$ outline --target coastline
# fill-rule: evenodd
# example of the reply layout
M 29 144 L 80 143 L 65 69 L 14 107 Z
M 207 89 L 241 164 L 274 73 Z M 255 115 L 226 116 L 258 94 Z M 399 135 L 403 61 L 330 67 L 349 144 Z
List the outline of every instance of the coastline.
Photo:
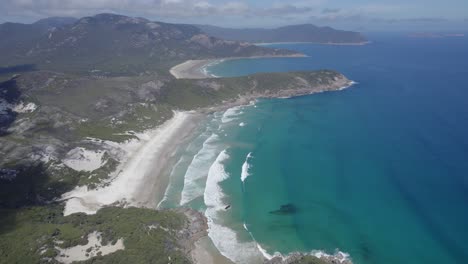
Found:
M 326 45 L 345 46 L 361 46 L 368 45 L 372 43 L 372 41 L 366 41 L 362 42 L 352 42 L 348 43 L 344 42 L 345 43 L 333 42 L 324 43 L 322 42 L 265 42 L 253 43 L 254 45 L 261 46 L 284 44 L 309 44 Z
M 324 86 L 312 91 L 310 89 L 286 90 L 282 92 L 268 94 L 260 93 L 245 94 L 233 100 L 225 102 L 221 105 L 217 105 L 195 110 L 198 112 L 206 114 L 227 111 L 232 108 L 249 105 L 257 99 L 279 98 L 283 99 L 330 91 L 341 91 L 354 85 L 356 82 L 347 79 L 343 76 L 343 80 L 338 80 L 333 87 Z M 331 254 L 328 254 L 320 250 L 315 250 L 311 252 L 292 252 L 286 255 L 282 255 L 278 253 L 271 255 L 264 250 L 256 240 L 252 241 L 256 246 L 255 250 L 264 257 L 262 263 L 275 264 L 292 263 L 301 259 L 307 256 L 315 257 L 327 263 L 331 263 L 352 264 L 348 254 L 338 251 Z M 212 236 L 208 235 L 196 241 L 192 252 L 192 256 L 197 264 L 216 264 L 220 263 L 225 264 L 229 264 L 234 263 L 228 256 L 215 246 Z M 205 213 L 205 217 L 211 218 Z M 210 233 L 210 227 L 206 232 Z M 223 233 L 226 233 L 227 228 Z
M 307 57 L 306 55 L 297 53 L 299 54 L 288 55 L 268 56 L 237 57 L 219 58 L 215 59 L 197 60 L 189 60 L 177 65 L 173 66 L 170 70 L 171 75 L 177 79 L 197 79 L 216 78 L 220 77 L 212 75 L 206 72 L 206 67 L 214 65 L 225 61 L 241 59 L 248 59 L 271 58 L 296 58 Z
M 165 190 L 169 181 L 168 171 L 174 163 L 174 156 L 178 148 L 192 136 L 192 131 L 196 128 L 198 120 L 204 116 L 192 111 L 193 112 L 175 112 L 173 117 L 154 129 L 138 135 L 139 140 L 135 140 L 120 144 L 113 142 L 107 142 L 108 146 L 103 147 L 125 152 L 125 157 L 121 160 L 116 172 L 106 185 L 90 190 L 85 186 L 80 186 L 62 196 L 61 200 L 65 201 L 64 216 L 79 212 L 90 214 L 94 214 L 103 207 L 113 205 L 142 207 L 155 209 L 159 201 L 163 199 Z
M 143 207 L 156 209 L 159 202 L 163 199 L 170 180 L 170 170 L 177 161 L 175 155 L 176 151 L 186 143 L 192 137 L 200 119 L 211 113 L 223 111 L 236 106 L 246 105 L 259 98 L 287 98 L 306 95 L 320 92 L 341 90 L 354 84 L 354 83 L 341 74 L 332 84 L 311 87 L 291 88 L 273 92 L 253 92 L 242 95 L 220 104 L 202 108 L 188 112 L 175 112 L 173 117 L 154 129 L 138 135 L 139 140 L 129 143 L 135 145 L 132 150 L 127 153 L 126 159 L 121 160 L 121 164 L 116 171 L 118 172 L 109 182 L 107 186 L 91 190 L 86 187 L 78 187 L 70 192 L 63 195 L 62 200 L 66 201 L 64 215 L 80 212 L 88 214 L 94 214 L 102 207 L 114 205 Z M 232 264 L 232 262 L 216 248 L 212 239 L 208 234 L 210 228 L 206 227 L 207 234 L 183 242 L 190 244 L 190 255 L 196 263 L 221 263 Z M 208 64 L 219 61 L 221 59 L 211 60 L 188 61 L 183 64 L 192 71 L 199 71 Z M 178 78 L 187 78 L 182 75 Z M 170 73 L 174 74 L 173 68 Z

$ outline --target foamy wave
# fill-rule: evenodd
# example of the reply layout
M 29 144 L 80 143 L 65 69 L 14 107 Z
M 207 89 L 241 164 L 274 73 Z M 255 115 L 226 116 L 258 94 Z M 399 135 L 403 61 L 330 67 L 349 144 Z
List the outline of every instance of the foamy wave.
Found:
M 163 199 L 159 202 L 156 208 L 159 209 L 160 209 L 161 205 L 165 203 L 167 201 L 169 194 L 170 190 L 173 188 L 172 183 L 174 172 L 177 167 L 182 163 L 184 158 L 182 156 L 174 166 L 171 171 L 170 176 L 170 180 L 171 180 L 166 189 L 164 195 Z
M 325 260 L 331 261 L 333 263 L 344 263 L 342 264 L 352 263 L 351 259 L 349 254 L 338 250 L 333 254 L 328 254 L 325 252 L 321 250 L 314 250 L 308 253 L 302 253 L 296 252 L 303 255 L 307 255 L 314 256 L 320 259 Z M 292 253 L 288 255 L 282 255 L 281 253 L 277 252 L 276 252 L 272 255 L 267 252 L 259 243 L 256 243 L 257 248 L 262 254 L 265 259 L 270 260 L 277 257 L 281 258 L 284 261 L 288 260 L 294 253 Z
M 208 170 L 210 166 L 215 159 L 217 154 L 219 154 L 219 150 L 216 143 L 219 141 L 219 137 L 215 134 L 212 134 L 203 144 L 202 148 L 194 157 L 188 168 L 184 177 L 184 186 L 182 192 L 181 198 L 180 205 L 183 205 L 203 195 L 204 187 L 204 181 L 201 180 L 208 176 Z
M 236 232 L 229 228 L 221 224 L 222 220 L 219 215 L 220 212 L 224 211 L 225 205 L 223 201 L 224 195 L 220 186 L 218 184 L 230 177 L 225 170 L 223 164 L 229 157 L 225 149 L 218 156 L 212 165 L 209 170 L 204 196 L 204 201 L 207 207 L 205 214 L 208 220 L 208 232 L 209 236 L 221 254 L 236 263 L 252 263 L 253 260 L 261 260 L 261 256 L 255 247 L 255 243 L 251 242 L 242 243 L 238 241 Z
M 321 250 L 314 250 L 308 253 L 304 253 L 296 252 L 297 253 L 305 255 L 309 255 L 314 256 L 320 259 L 330 260 L 334 263 L 352 264 L 349 254 L 338 250 L 332 255 L 325 252 Z M 256 246 L 258 250 L 263 256 L 265 259 L 270 260 L 277 257 L 281 258 L 284 261 L 291 257 L 293 253 L 286 255 L 281 254 L 280 252 L 276 252 L 271 254 L 256 241 L 253 235 L 249 230 L 245 222 L 243 224 L 244 229 L 249 233 Z
M 210 63 L 205 65 L 205 66 L 201 68 L 201 72 L 206 76 L 217 78 L 221 77 L 216 75 L 215 75 L 211 73 L 208 69 L 212 67 L 225 61 L 224 59 L 219 59 L 221 60 L 216 60 Z
M 222 200 L 223 195 L 221 187 L 220 188 L 219 183 L 225 180 L 230 176 L 225 172 L 223 162 L 230 157 L 224 149 L 218 156 L 214 162 L 210 167 L 208 172 L 208 176 L 204 193 L 204 201 L 207 207 L 210 207 L 216 209 L 221 209 L 225 207 Z
M 237 107 L 233 107 L 226 110 L 223 115 L 221 119 L 221 122 L 224 123 L 228 123 L 232 121 L 235 121 L 237 118 L 242 112 L 241 111 L 240 112 L 241 108 L 240 106 L 235 106 Z
M 245 160 L 245 161 L 242 166 L 241 177 L 241 181 L 244 182 L 247 177 L 250 176 L 249 170 L 251 167 L 251 165 L 249 163 L 249 159 L 252 158 L 252 152 L 249 152 L 247 156 Z
M 280 257 L 284 260 L 285 258 L 278 252 L 276 252 L 272 255 L 267 252 L 259 243 L 256 243 L 257 248 L 263 256 L 266 259 L 270 260 L 276 257 Z
M 319 250 L 315 250 L 309 253 L 312 255 L 318 258 L 323 259 L 333 259 L 335 262 L 338 261 L 338 263 L 344 263 L 351 262 L 349 254 L 338 250 L 332 255 L 328 254 L 323 251 Z

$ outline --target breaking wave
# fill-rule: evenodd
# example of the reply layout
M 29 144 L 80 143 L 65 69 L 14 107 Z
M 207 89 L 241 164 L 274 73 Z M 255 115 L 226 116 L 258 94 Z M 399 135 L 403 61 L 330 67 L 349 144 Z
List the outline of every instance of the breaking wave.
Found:
M 203 144 L 203 146 L 200 150 L 194 157 L 187 170 L 184 177 L 184 186 L 182 192 L 181 198 L 180 205 L 184 205 L 197 198 L 202 196 L 204 191 L 205 185 L 205 180 L 208 175 L 208 171 L 211 165 L 220 151 L 218 145 L 219 139 L 218 135 L 213 133 Z
M 252 152 L 249 152 L 247 156 L 245 160 L 245 161 L 242 166 L 241 177 L 241 181 L 243 182 L 245 181 L 247 177 L 251 175 L 249 171 L 251 167 L 251 165 L 249 163 L 249 159 L 253 158 L 252 157 Z
M 204 196 L 204 201 L 207 207 L 205 214 L 208 220 L 208 234 L 218 250 L 223 255 L 236 263 L 252 263 L 253 260 L 260 260 L 263 258 L 256 248 L 254 242 L 239 242 L 235 231 L 223 225 L 220 213 L 223 212 L 226 205 L 223 200 L 224 196 L 220 183 L 230 177 L 224 168 L 224 162 L 230 158 L 225 149 L 218 155 L 215 161 L 211 166 L 209 170 Z

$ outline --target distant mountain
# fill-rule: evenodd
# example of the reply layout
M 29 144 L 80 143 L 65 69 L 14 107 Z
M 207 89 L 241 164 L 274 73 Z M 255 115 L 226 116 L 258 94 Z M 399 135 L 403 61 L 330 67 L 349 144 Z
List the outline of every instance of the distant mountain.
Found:
M 42 69 L 54 69 L 79 71 L 95 69 L 121 73 L 125 72 L 136 73 L 152 69 L 164 67 L 177 61 L 202 58 L 277 55 L 286 55 L 295 53 L 290 51 L 264 48 L 249 44 L 235 41 L 228 41 L 207 35 L 195 26 L 154 22 L 141 18 L 136 18 L 112 14 L 100 14 L 95 16 L 82 18 L 76 21 L 66 18 L 52 18 L 39 21 L 30 25 L 7 23 L 0 25 L 0 53 L 2 57 L 0 66 L 7 66 L 25 64 L 36 64 Z
M 304 24 L 302 25 L 292 25 L 273 29 L 255 28 L 247 28 L 241 29 L 227 28 L 205 25 L 197 25 L 201 30 L 211 36 L 222 38 L 228 40 L 243 41 L 255 43 L 288 42 L 305 42 L 333 44 L 358 44 L 368 41 L 361 33 L 349 31 L 337 30 L 330 27 L 320 27 L 310 24 Z
M 71 24 L 77 21 L 75 18 L 54 17 L 50 18 L 42 19 L 32 24 L 10 23 L 9 22 L 0 24 L 0 50 L 2 53 L 2 59 L 1 64 L 4 65 L 8 56 L 11 55 L 15 56 L 27 51 L 31 46 L 36 41 L 46 34 L 50 30 Z
M 51 18 L 47 18 L 39 20 L 36 22 L 32 24 L 34 25 L 38 25 L 46 28 L 59 27 L 69 25 L 75 23 L 78 19 L 71 17 L 49 17 Z

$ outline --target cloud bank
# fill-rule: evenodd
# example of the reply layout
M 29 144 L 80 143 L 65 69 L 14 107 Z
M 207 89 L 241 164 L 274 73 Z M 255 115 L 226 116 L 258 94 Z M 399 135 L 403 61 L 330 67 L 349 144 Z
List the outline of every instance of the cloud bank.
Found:
M 417 15 L 417 11 L 425 10 L 420 8 L 414 12 L 414 18 L 402 18 L 401 14 L 409 10 L 411 6 L 402 4 L 380 3 L 371 2 L 352 5 L 346 7 L 332 6 L 332 0 L 300 0 L 284 1 L 274 0 L 270 2 L 262 0 L 255 1 L 251 0 L 0 0 L 0 20 L 4 21 L 25 22 L 32 22 L 42 18 L 54 16 L 68 16 L 77 18 L 102 13 L 117 13 L 125 15 L 144 17 L 153 20 L 183 23 L 202 23 L 218 25 L 243 27 L 248 26 L 276 26 L 295 23 L 312 23 L 320 25 L 329 25 L 346 29 L 358 29 L 371 27 L 377 25 L 384 28 L 388 25 L 404 25 L 412 24 L 432 26 L 438 24 L 444 24 L 448 25 L 450 21 L 442 17 L 428 17 L 421 15 Z M 465 26 L 467 20 L 463 17 L 458 21 Z

